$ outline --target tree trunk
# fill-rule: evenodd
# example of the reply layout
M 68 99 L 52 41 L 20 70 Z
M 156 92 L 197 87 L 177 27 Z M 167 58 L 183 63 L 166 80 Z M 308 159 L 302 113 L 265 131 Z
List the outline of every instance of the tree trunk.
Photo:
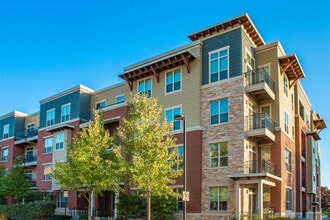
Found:
M 94 216 L 95 199 L 94 196 L 94 190 L 92 190 L 94 189 L 90 190 L 89 195 L 89 203 L 88 216 L 93 218 Z
M 151 193 L 148 189 L 147 196 L 147 220 L 151 220 Z

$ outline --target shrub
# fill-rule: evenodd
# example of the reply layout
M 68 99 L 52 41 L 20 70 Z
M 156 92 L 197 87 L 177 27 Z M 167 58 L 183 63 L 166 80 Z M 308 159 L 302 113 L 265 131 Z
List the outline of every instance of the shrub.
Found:
M 129 194 L 120 194 L 119 197 L 119 203 L 117 204 L 118 214 L 118 218 L 116 219 L 122 219 L 139 218 L 145 216 L 146 202 L 145 198 L 142 197 L 137 195 Z
M 49 201 L 46 202 L 42 201 L 36 201 L 38 202 L 34 202 L 23 204 L 19 204 L 7 206 L 1 206 L 0 209 L 0 216 L 1 216 L 5 219 L 21 220 L 26 219 L 34 220 L 38 219 L 39 220 L 43 220 L 50 219 L 54 217 L 55 208 L 56 208 L 54 203 Z
M 174 220 L 174 214 L 177 209 L 176 200 L 173 198 L 169 198 L 167 199 L 163 197 L 152 197 L 151 207 L 153 219 L 158 220 Z

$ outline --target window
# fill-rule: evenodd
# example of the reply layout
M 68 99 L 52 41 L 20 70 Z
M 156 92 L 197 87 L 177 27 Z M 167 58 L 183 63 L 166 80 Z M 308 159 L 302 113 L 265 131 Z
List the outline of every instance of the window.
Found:
M 287 97 L 288 97 L 288 86 L 289 84 L 288 79 L 286 75 L 287 74 L 283 74 L 284 89 L 284 92 Z
M 63 208 L 67 207 L 68 201 L 68 197 L 64 197 L 64 192 L 58 192 L 57 195 L 57 208 Z
M 292 194 L 292 189 L 288 188 L 286 190 L 286 210 L 291 210 L 291 206 Z
M 175 161 L 173 161 L 175 165 L 173 168 L 175 170 L 182 170 L 183 168 L 183 158 L 184 150 L 183 146 L 179 146 L 181 147 L 177 147 L 169 148 L 169 153 L 173 153 L 171 152 L 176 151 L 176 156 Z
M 46 138 L 44 142 L 44 154 L 51 153 L 53 150 L 53 139 L 51 136 L 50 138 Z
M 284 125 L 285 131 L 288 135 L 289 133 L 289 116 L 287 112 L 288 111 L 284 111 Z
M 169 108 L 165 110 L 165 115 L 167 122 L 173 122 L 173 130 L 177 130 L 181 129 L 181 120 L 176 120 L 175 117 L 174 119 L 175 115 L 180 115 L 181 113 L 181 107 L 172 107 L 174 108 Z
M 62 132 L 57 134 L 56 135 L 56 144 L 55 149 L 58 150 L 63 149 L 64 147 L 64 133 Z
M 61 111 L 61 122 L 69 121 L 70 119 L 70 114 L 71 104 L 66 104 L 62 106 Z
M 179 69 L 177 70 L 176 70 L 166 73 L 166 93 L 170 93 L 172 92 L 181 90 L 181 70 Z
M 125 97 L 124 95 L 118 95 L 120 96 L 116 96 L 115 99 L 115 104 L 119 104 L 124 103 Z
M 306 111 L 305 116 L 305 122 L 308 128 L 310 125 L 310 116 L 308 111 Z
M 5 139 L 9 137 L 9 124 L 7 124 L 3 126 L 3 139 Z
M 1 148 L 0 151 L 0 161 L 7 161 L 8 159 L 9 150 L 8 147 L 4 147 L 6 148 Z
M 151 87 L 152 87 L 151 83 L 151 79 L 145 79 L 147 80 L 143 80 L 138 83 L 138 93 L 141 94 L 145 94 L 148 98 L 151 97 Z
M 212 101 L 210 105 L 211 119 L 211 124 L 217 124 L 225 122 L 228 122 L 228 98 L 227 98 L 219 100 L 213 101 Z
M 285 152 L 285 157 L 286 171 L 291 172 L 291 152 L 286 149 Z
M 46 126 L 50 126 L 55 124 L 55 109 L 50 109 L 52 110 L 48 110 L 47 113 Z
M 96 110 L 102 109 L 106 107 L 106 100 L 104 100 L 96 102 L 95 107 Z
M 246 50 L 246 57 L 247 71 L 250 71 L 255 69 L 255 60 L 247 49 Z
M 183 203 L 182 198 L 176 197 L 175 196 L 176 200 L 177 211 L 182 211 L 183 209 Z M 182 195 L 182 190 L 183 192 L 182 188 L 175 188 L 174 191 L 176 194 L 181 195 Z
M 42 167 L 43 174 L 42 179 L 44 181 L 50 181 L 51 179 L 51 175 L 50 177 L 51 171 L 51 164 L 43 164 Z
M 34 127 L 36 125 L 33 123 L 29 124 L 27 126 L 27 137 L 31 137 L 37 135 L 37 133 Z
M 227 197 L 228 199 L 227 192 L 227 187 L 214 187 L 210 188 L 210 201 L 209 199 L 210 207 L 210 211 L 218 211 L 227 210 Z
M 210 83 L 215 82 L 229 78 L 228 77 L 228 73 L 229 61 L 228 57 L 229 53 L 229 47 L 227 47 L 209 53 L 209 73 Z
M 220 143 L 210 144 L 210 159 L 211 167 L 223 167 L 228 166 L 228 142 L 224 142 Z

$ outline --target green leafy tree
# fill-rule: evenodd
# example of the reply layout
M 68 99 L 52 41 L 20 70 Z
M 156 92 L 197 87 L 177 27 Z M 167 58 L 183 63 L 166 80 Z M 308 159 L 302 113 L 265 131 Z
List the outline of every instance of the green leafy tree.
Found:
M 177 196 L 169 186 L 175 182 L 175 178 L 183 172 L 172 169 L 178 163 L 176 159 L 176 152 L 168 150 L 176 145 L 173 137 L 170 133 L 172 126 L 164 120 L 161 121 L 160 116 L 162 113 L 162 108 L 158 106 L 157 98 L 148 98 L 143 95 L 136 94 L 130 96 L 130 101 L 128 102 L 129 112 L 123 120 L 122 126 L 118 128 L 118 136 L 120 141 L 122 153 L 128 158 L 125 169 L 130 186 L 137 187 L 146 194 L 147 200 L 147 212 L 148 220 L 151 220 L 151 196 Z
M 11 197 L 20 202 L 24 201 L 24 200 L 29 193 L 31 189 L 31 185 L 28 179 L 28 177 L 24 168 L 22 159 L 20 158 L 16 158 L 13 164 L 6 174 L 6 175 L 3 176 L 1 184 L 1 190 L 3 195 L 7 197 Z M 4 170 L 0 169 L 0 174 L 4 175 Z
M 99 194 L 104 190 L 117 191 L 120 189 L 119 185 L 120 161 L 121 156 L 120 156 L 116 145 L 111 144 L 112 140 L 108 131 L 104 129 L 104 126 L 102 118 L 99 112 L 94 112 L 94 120 L 90 122 L 88 127 L 82 129 L 73 140 L 73 144 L 68 146 L 68 156 L 66 162 L 57 162 L 52 173 L 52 177 L 56 179 L 57 183 L 64 190 L 78 190 L 87 200 L 89 204 L 88 216 L 93 217 L 93 211 L 95 204 L 95 194 Z

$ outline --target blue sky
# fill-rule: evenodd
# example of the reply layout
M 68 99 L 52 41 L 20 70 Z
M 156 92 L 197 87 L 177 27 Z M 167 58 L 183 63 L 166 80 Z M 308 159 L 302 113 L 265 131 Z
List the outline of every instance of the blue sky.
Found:
M 326 0 L 303 1 L 289 0 L 266 1 L 262 0 L 209 0 L 204 1 L 186 0 L 122 0 L 118 1 L 110 0 L 89 1 L 85 0 L 56 1 L 13 0 L 9 1 L 0 1 L 0 116 L 15 110 L 30 114 L 39 111 L 39 101 L 52 95 L 80 84 L 84 85 L 94 90 L 98 90 L 121 81 L 117 76 L 126 66 L 158 54 L 189 43 L 188 35 L 194 32 L 247 12 L 267 44 L 279 40 L 287 54 L 296 53 L 306 76 L 301 82 L 310 100 L 313 109 L 318 113 L 330 124 L 329 72 L 330 26 L 328 14 L 330 10 L 330 2 Z M 327 157 L 330 153 L 330 130 L 326 129 L 321 132 L 322 173 L 322 185 L 330 187 L 330 177 L 328 173 L 330 161 Z

